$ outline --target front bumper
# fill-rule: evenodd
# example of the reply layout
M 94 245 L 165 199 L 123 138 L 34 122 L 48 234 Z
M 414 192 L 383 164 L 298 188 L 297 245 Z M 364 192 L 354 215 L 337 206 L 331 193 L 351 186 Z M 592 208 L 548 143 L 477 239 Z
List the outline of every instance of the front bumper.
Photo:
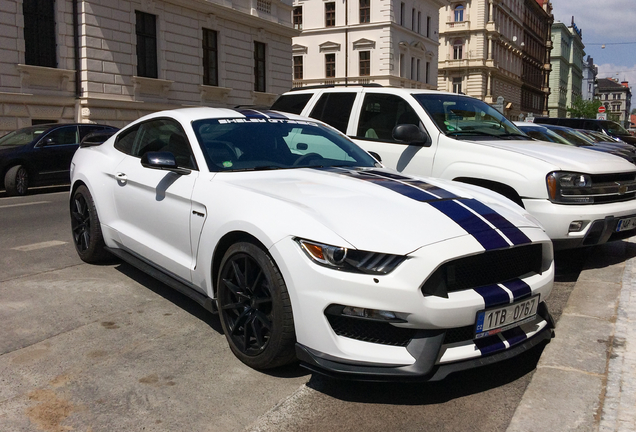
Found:
M 532 216 L 537 218 L 554 244 L 555 250 L 595 245 L 626 238 L 636 235 L 636 229 L 620 232 L 616 232 L 618 221 L 623 218 L 636 216 L 636 200 L 613 203 L 582 205 L 566 205 L 554 204 L 546 199 L 528 199 L 523 201 L 526 209 Z M 569 232 L 570 223 L 581 220 L 584 224 L 583 230 L 576 232 Z
M 296 354 L 302 366 L 310 370 L 330 377 L 366 381 L 438 381 L 446 378 L 449 374 L 484 366 L 512 358 L 543 343 L 548 343 L 553 336 L 554 322 L 545 303 L 541 303 L 538 315 L 543 323 L 540 329 L 531 336 L 506 349 L 499 350 L 490 354 L 480 356 L 472 359 L 447 363 L 441 363 L 437 361 L 439 353 L 444 351 L 445 331 L 420 331 L 407 347 L 411 353 L 420 352 L 415 361 L 412 365 L 398 366 L 366 363 L 362 362 L 349 362 L 318 352 L 300 344 L 296 344 Z M 498 334 L 486 339 L 501 338 Z

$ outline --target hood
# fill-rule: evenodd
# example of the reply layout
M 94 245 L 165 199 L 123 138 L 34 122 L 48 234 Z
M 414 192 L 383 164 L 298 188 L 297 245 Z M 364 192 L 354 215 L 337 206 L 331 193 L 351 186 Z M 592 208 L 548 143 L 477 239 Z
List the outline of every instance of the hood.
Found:
M 289 236 L 311 235 L 310 223 L 322 224 L 357 249 L 396 254 L 407 254 L 423 246 L 462 236 L 472 236 L 487 250 L 518 244 L 523 235 L 517 227 L 537 227 L 521 214 L 523 210 L 502 197 L 485 196 L 488 202 L 475 200 L 480 191 L 463 188 L 459 183 L 438 180 L 409 177 L 387 169 L 304 168 L 287 170 L 218 174 L 215 179 L 232 185 L 249 194 L 259 194 L 258 202 L 263 203 L 262 196 L 278 202 L 261 206 L 259 212 L 279 212 L 275 217 Z M 513 240 L 506 243 L 504 235 Z M 285 211 L 287 205 L 295 208 Z M 324 241 L 318 237 L 309 240 Z
M 619 172 L 634 171 L 634 165 L 619 157 L 611 154 L 602 154 L 590 152 L 584 149 L 568 146 L 561 144 L 542 141 L 495 140 L 486 142 L 478 141 L 474 143 L 502 149 L 529 156 L 557 166 L 560 170 L 580 172 L 592 174 L 613 173 Z

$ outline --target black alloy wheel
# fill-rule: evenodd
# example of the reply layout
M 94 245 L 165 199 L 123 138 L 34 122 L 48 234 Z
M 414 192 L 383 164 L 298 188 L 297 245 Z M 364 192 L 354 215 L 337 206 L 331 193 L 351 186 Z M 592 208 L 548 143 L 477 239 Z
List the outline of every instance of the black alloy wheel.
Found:
M 98 216 L 92 197 L 86 186 L 81 185 L 74 193 L 71 199 L 70 204 L 71 225 L 74 244 L 78 254 L 83 261 L 90 263 L 94 263 L 102 261 L 109 257 L 108 251 L 106 252 Z
M 17 195 L 22 196 L 26 195 L 28 190 L 29 180 L 29 175 L 27 170 L 24 166 L 20 165 L 15 166 L 10 168 L 5 175 L 5 188 L 8 195 L 13 196 Z
M 218 282 L 218 303 L 222 326 L 231 349 L 240 360 L 249 366 L 258 369 L 266 369 L 281 366 L 292 362 L 295 358 L 295 336 L 291 304 L 285 283 L 278 269 L 271 258 L 264 250 L 252 243 L 243 242 L 235 244 L 228 249 L 221 264 Z

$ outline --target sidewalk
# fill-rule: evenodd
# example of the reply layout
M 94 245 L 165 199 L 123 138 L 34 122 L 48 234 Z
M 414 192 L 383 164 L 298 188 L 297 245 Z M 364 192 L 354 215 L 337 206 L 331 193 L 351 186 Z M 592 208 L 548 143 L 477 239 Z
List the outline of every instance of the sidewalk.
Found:
M 627 241 L 611 243 L 596 248 L 588 260 L 587 269 L 581 272 L 555 330 L 556 336 L 546 348 L 506 432 L 574 431 L 636 432 L 636 310 L 636 239 Z

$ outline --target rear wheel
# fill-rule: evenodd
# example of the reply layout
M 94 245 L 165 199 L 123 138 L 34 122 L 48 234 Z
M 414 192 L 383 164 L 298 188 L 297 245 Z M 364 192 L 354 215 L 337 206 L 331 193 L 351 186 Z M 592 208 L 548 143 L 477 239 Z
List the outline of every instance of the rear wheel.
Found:
M 16 165 L 8 170 L 5 176 L 4 182 L 6 191 L 8 195 L 18 195 L 22 196 L 27 194 L 29 180 L 28 171 L 24 166 L 20 165 Z
M 285 283 L 273 260 L 263 249 L 252 243 L 242 242 L 230 246 L 221 263 L 218 281 L 218 301 L 221 323 L 231 349 L 242 362 L 255 369 L 268 369 L 288 364 L 295 360 L 295 334 L 291 304 Z
M 110 256 L 104 248 L 105 244 L 103 239 L 99 220 L 94 202 L 92 197 L 86 186 L 82 185 L 74 193 L 70 202 L 71 224 L 74 244 L 79 257 L 84 261 L 90 263 L 95 263 L 106 260 Z

